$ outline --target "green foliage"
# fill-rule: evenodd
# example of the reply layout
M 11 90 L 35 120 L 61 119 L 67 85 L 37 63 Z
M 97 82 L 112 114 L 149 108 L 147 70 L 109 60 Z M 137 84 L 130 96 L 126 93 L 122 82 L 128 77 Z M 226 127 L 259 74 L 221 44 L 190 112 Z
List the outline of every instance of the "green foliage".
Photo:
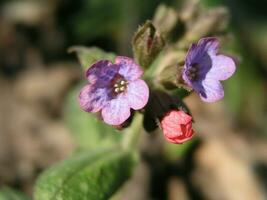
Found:
M 106 41 L 112 41 L 111 48 L 115 49 L 114 48 L 114 44 L 126 41 L 125 38 L 126 36 L 130 40 L 130 34 L 138 24 L 142 23 L 146 19 L 152 16 L 153 13 L 158 4 L 163 2 L 168 3 L 175 2 L 175 0 L 145 0 L 147 1 L 139 0 L 132 0 L 128 1 L 122 0 L 78 0 L 71 3 L 68 3 L 73 7 L 77 6 L 77 8 L 72 10 L 70 14 L 66 16 L 67 18 L 62 19 L 62 23 L 66 24 L 68 31 L 72 36 L 75 40 L 76 43 L 83 43 L 95 40 L 100 38 Z M 63 2 L 66 4 L 69 2 Z
M 222 5 L 226 2 L 223 0 L 202 0 L 202 4 L 208 7 L 213 7 Z
M 74 36 L 80 40 L 84 40 L 93 39 L 97 37 L 104 36 L 112 36 L 117 35 L 121 28 L 121 25 L 123 21 L 123 6 L 122 8 L 123 2 L 120 0 L 108 0 L 110 1 L 102 0 L 81 0 L 82 5 L 78 12 L 73 15 L 68 24 L 73 28 L 70 30 L 74 32 Z
M 29 198 L 27 196 L 20 192 L 14 190 L 10 188 L 5 187 L 1 189 L 0 192 L 0 200 L 29 200 Z
M 136 160 L 135 154 L 128 151 L 124 151 L 118 147 L 112 147 L 114 148 L 98 149 L 77 154 L 73 157 L 58 164 L 43 173 L 38 180 L 35 188 L 34 199 L 37 200 L 88 200 L 86 199 L 95 200 L 106 200 L 117 190 L 130 175 Z
M 112 53 L 108 53 L 96 47 L 91 47 L 89 48 L 81 46 L 76 46 L 69 48 L 68 52 L 70 53 L 75 52 L 77 55 L 79 61 L 84 70 L 87 70 L 90 66 L 90 65 L 99 60 L 104 59 L 112 61 L 114 61 L 116 55 Z

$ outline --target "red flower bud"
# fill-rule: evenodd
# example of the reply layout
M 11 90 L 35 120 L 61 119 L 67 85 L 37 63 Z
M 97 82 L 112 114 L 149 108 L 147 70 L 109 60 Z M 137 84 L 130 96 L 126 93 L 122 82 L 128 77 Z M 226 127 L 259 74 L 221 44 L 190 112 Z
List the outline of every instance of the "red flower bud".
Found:
M 183 143 L 189 140 L 193 137 L 194 131 L 192 128 L 192 117 L 184 112 L 185 111 L 177 110 L 172 110 L 166 114 L 161 120 L 160 122 L 163 133 L 166 139 L 167 140 L 172 143 L 179 144 Z

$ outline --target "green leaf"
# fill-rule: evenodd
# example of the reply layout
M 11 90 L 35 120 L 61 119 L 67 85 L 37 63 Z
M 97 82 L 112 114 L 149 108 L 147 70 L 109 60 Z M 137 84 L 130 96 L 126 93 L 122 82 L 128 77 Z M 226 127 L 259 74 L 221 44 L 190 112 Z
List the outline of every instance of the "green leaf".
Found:
M 38 200 L 106 200 L 128 179 L 131 174 L 133 167 L 136 162 L 136 158 L 135 154 L 128 151 L 124 151 L 118 147 L 112 147 L 114 148 L 99 149 L 92 151 L 80 153 L 75 156 L 56 165 L 43 173 L 38 180 L 35 188 L 34 199 Z
M 20 192 L 19 192 L 7 187 L 5 187 L 1 189 L 0 192 L 0 200 L 29 200 L 29 198 L 24 194 Z
M 70 131 L 73 137 L 80 148 L 93 148 L 101 146 L 109 146 L 120 141 L 122 137 L 122 133 L 117 130 L 113 127 L 106 124 L 99 120 L 95 114 L 88 113 L 84 111 L 80 108 L 78 103 L 77 98 L 79 91 L 85 83 L 81 83 L 83 84 L 77 86 L 74 90 L 70 92 L 67 98 L 64 109 L 64 117 L 66 124 Z
M 78 59 L 84 70 L 86 70 L 95 62 L 99 60 L 107 60 L 114 61 L 116 56 L 116 55 L 112 53 L 108 53 L 96 47 L 89 47 L 91 48 L 80 46 L 73 46 L 68 49 L 68 52 L 71 53 L 75 52 L 77 55 Z

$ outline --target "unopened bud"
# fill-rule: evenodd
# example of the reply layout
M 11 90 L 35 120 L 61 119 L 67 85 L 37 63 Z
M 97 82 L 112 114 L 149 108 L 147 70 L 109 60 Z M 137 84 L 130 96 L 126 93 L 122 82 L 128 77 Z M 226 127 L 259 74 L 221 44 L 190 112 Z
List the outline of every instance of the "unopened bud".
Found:
M 183 6 L 179 14 L 180 17 L 183 23 L 188 27 L 195 19 L 198 16 L 201 9 L 200 6 L 200 0 L 189 0 L 185 1 Z
M 159 32 L 158 32 L 154 26 L 151 21 L 147 21 L 144 25 L 140 27 L 134 36 L 132 41 L 133 49 L 134 56 L 137 62 L 144 68 L 148 68 L 163 48 L 165 44 L 165 43 Z
M 190 24 L 187 28 L 187 30 L 185 36 L 179 41 L 178 42 L 177 47 L 181 48 L 185 48 L 191 43 L 196 41 L 200 38 L 220 33 L 220 32 L 224 31 L 227 26 L 229 19 L 229 13 L 226 7 L 218 7 L 213 9 L 207 10 L 203 10 L 195 20 L 194 18 L 194 22 Z
M 155 91 L 151 91 L 151 92 L 148 103 L 146 106 L 144 116 L 144 127 L 146 131 L 150 132 L 155 130 L 158 126 L 160 121 L 165 115 L 165 114 L 174 109 L 178 109 L 181 110 L 186 113 L 190 114 L 189 110 L 187 107 L 181 100 L 177 95 L 171 95 L 165 92 L 158 90 L 153 90 Z
M 192 127 L 192 117 L 183 111 L 174 109 L 164 115 L 164 116 L 160 121 L 160 125 L 163 132 L 163 134 L 166 140 L 172 143 L 179 144 L 181 144 L 189 140 L 193 137 L 194 133 L 194 131 Z
M 177 24 L 178 20 L 178 13 L 172 8 L 162 4 L 158 6 L 158 7 L 153 18 L 153 23 L 157 29 L 161 32 L 162 37 L 167 38 L 170 33 L 174 30 Z

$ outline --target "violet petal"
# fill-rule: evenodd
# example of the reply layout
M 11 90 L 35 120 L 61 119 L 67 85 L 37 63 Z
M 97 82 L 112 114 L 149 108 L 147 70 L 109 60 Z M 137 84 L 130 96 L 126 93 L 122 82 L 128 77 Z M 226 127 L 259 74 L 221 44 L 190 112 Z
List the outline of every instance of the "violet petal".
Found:
M 192 44 L 188 51 L 186 58 L 186 66 L 188 67 L 192 65 L 194 63 L 198 63 L 202 61 L 203 57 L 204 56 L 208 56 L 204 54 L 212 55 L 216 55 L 219 47 L 219 42 L 216 38 L 210 37 L 206 38 L 202 38 L 198 43 L 199 44 Z
M 141 77 L 143 73 L 143 71 L 138 64 L 135 63 L 133 59 L 127 57 L 121 56 L 117 56 L 115 61 L 115 65 L 116 64 L 120 66 L 119 73 L 121 75 L 127 80 L 129 81 L 133 81 Z
M 192 44 L 189 49 L 186 56 L 185 63 L 185 69 L 186 69 L 191 66 L 192 63 L 198 54 L 198 48 L 196 44 Z
M 123 95 L 118 95 L 117 98 L 110 100 L 106 106 L 102 109 L 102 115 L 103 119 L 107 124 L 114 125 L 120 125 L 130 117 L 130 109 L 127 98 Z
M 86 76 L 89 82 L 89 83 L 94 84 L 97 80 L 99 75 L 103 69 L 104 68 L 109 66 L 113 64 L 110 61 L 106 60 L 102 60 L 97 62 L 96 62 L 90 66 L 86 72 Z
M 78 100 L 81 107 L 81 108 L 87 112 L 96 112 L 100 111 L 107 102 L 108 100 L 108 93 L 106 89 L 104 88 L 96 88 L 92 85 L 85 85 L 80 92 Z
M 219 100 L 223 98 L 224 96 L 224 92 L 223 88 L 221 84 L 218 80 L 210 79 L 206 79 L 202 81 L 202 87 L 198 86 L 198 88 L 196 89 L 200 96 L 203 101 L 208 102 L 214 102 Z
M 207 78 L 212 78 L 220 80 L 225 80 L 232 76 L 234 74 L 236 67 L 235 63 L 232 58 L 224 55 L 218 55 L 212 57 L 212 63 L 213 61 L 212 67 L 208 73 L 207 74 Z
M 218 51 L 219 47 L 219 40 L 217 38 L 211 37 L 206 37 L 208 38 L 203 38 L 199 40 L 198 45 L 200 49 L 200 51 L 204 52 L 208 52 L 209 55 L 216 55 Z
M 111 63 L 111 62 L 107 60 L 103 60 L 95 63 L 86 71 L 86 75 L 89 82 L 89 83 L 94 84 L 98 83 L 97 84 L 97 86 L 100 87 L 107 86 L 113 78 L 118 72 L 119 70 L 119 66 Z
M 138 110 L 142 108 L 147 104 L 149 96 L 149 89 L 145 81 L 139 79 L 139 80 L 134 81 L 129 83 L 127 90 L 127 96 L 129 104 L 129 106 L 135 110 Z

